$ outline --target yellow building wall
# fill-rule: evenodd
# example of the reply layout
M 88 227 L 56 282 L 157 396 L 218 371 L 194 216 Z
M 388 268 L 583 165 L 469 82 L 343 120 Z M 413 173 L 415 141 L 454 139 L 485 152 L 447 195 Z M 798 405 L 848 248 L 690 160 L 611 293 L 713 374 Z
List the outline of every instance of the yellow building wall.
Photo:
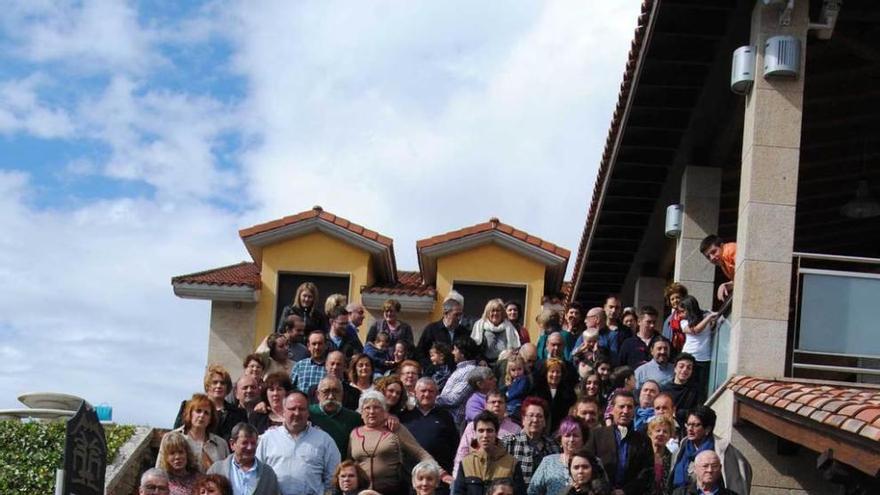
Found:
M 537 340 L 538 333 L 534 321 L 541 308 L 541 301 L 544 291 L 545 265 L 496 244 L 486 244 L 475 248 L 442 257 L 437 260 L 437 281 L 438 301 L 432 316 L 432 320 L 440 319 L 442 315 L 442 301 L 450 291 L 455 281 L 492 284 L 509 284 L 526 286 L 525 317 L 523 321 L 529 330 L 533 343 Z
M 285 304 L 289 302 L 277 302 L 278 272 L 292 272 L 337 275 L 348 275 L 350 279 L 348 298 L 349 302 L 361 302 L 360 288 L 374 284 L 374 276 L 371 267 L 369 253 L 336 238 L 320 232 L 313 232 L 296 238 L 284 241 L 264 247 L 262 253 L 261 281 L 262 285 L 257 310 L 254 348 L 268 334 L 274 330 L 274 317 L 277 304 Z M 324 300 L 329 294 L 320 293 L 321 300 L 318 304 L 323 308 Z

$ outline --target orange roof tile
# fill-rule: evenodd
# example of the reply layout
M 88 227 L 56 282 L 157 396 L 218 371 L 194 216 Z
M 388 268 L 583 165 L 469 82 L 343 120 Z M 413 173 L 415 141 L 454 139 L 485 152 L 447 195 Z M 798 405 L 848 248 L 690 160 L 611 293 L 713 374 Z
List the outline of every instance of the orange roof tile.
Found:
M 363 289 L 362 293 L 397 295 L 436 297 L 436 290 L 433 286 L 425 284 L 420 272 L 412 271 L 398 271 L 397 274 L 398 283 L 389 285 L 376 285 L 369 287 Z
M 236 264 L 207 270 L 189 274 L 177 276 L 172 278 L 172 284 L 198 284 L 224 286 L 245 286 L 257 289 L 261 287 L 260 271 L 256 264 L 252 262 L 243 262 Z
M 493 217 L 487 222 L 456 230 L 417 241 L 417 249 L 419 250 L 447 242 L 490 231 L 496 231 L 513 237 L 558 256 L 568 259 L 570 255 L 570 251 L 554 244 L 543 240 L 509 225 L 500 222 L 498 218 Z
M 325 221 L 332 223 L 355 234 L 360 235 L 366 238 L 380 243 L 387 247 L 391 247 L 393 243 L 392 239 L 376 232 L 365 228 L 350 221 L 325 211 L 319 206 L 315 206 L 310 210 L 306 211 L 239 230 L 239 235 L 243 239 L 300 222 L 318 217 Z
M 726 387 L 739 396 L 791 413 L 795 413 L 821 424 L 880 442 L 880 406 L 875 405 L 872 401 L 880 401 L 880 389 L 855 388 L 850 385 L 833 386 L 737 376 L 731 379 Z

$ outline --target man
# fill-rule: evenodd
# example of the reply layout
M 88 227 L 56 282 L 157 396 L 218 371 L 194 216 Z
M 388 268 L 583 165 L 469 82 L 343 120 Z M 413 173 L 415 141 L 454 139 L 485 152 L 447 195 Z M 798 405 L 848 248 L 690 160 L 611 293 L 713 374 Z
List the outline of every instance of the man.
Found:
M 735 275 L 736 257 L 736 243 L 732 242 L 724 242 L 718 235 L 710 235 L 703 239 L 700 245 L 700 251 L 710 263 L 719 267 L 728 280 L 728 282 L 723 283 L 718 287 L 716 295 L 718 300 L 722 301 L 728 298 L 733 289 L 733 283 Z
M 443 303 L 442 309 L 443 315 L 441 319 L 435 322 L 430 323 L 424 328 L 418 343 L 417 349 L 419 357 L 425 366 L 430 365 L 429 356 L 429 351 L 432 345 L 436 342 L 441 342 L 451 345 L 461 337 L 470 336 L 469 330 L 461 324 L 461 320 L 463 312 L 462 305 L 458 300 L 448 298 Z
M 308 397 L 300 391 L 293 391 L 284 399 L 283 427 L 269 429 L 260 438 L 255 457 L 270 466 L 276 474 L 282 495 L 321 495 L 331 488 L 333 473 L 341 458 L 339 450 L 331 437 L 325 432 L 309 425 Z
M 250 375 L 243 375 L 236 381 L 235 392 L 235 396 L 237 400 L 237 407 L 246 411 L 248 416 L 254 411 L 254 407 L 260 402 L 260 384 L 257 379 Z
M 677 420 L 678 424 L 684 424 L 686 418 L 682 417 L 691 409 L 702 403 L 701 394 L 692 378 L 695 360 L 691 354 L 683 352 L 676 356 L 674 363 L 673 374 L 674 372 L 673 381 L 666 386 L 663 391 L 669 393 L 673 400 L 677 413 Z
M 633 335 L 627 326 L 619 325 L 618 321 L 621 308 L 620 300 L 616 296 L 612 295 L 607 298 L 603 309 L 606 315 L 606 324 L 599 332 L 599 346 L 605 348 L 608 352 L 613 366 L 619 366 L 619 351 L 622 344 L 625 340 Z
M 341 351 L 333 351 L 328 353 L 325 363 L 326 376 L 330 376 L 338 378 L 342 384 L 342 406 L 353 411 L 357 409 L 360 395 L 360 390 L 350 385 L 345 378 L 346 369 L 345 365 L 346 359 L 344 355 Z M 309 389 L 308 395 L 310 400 L 310 404 L 315 404 L 319 402 L 317 391 L 320 384 L 316 384 Z
M 649 492 L 654 481 L 654 456 L 651 442 L 645 434 L 633 429 L 632 424 L 635 402 L 632 396 L 622 391 L 615 394 L 612 403 L 612 425 L 593 429 L 585 448 L 601 460 L 613 488 L 612 495 L 640 495 Z
M 566 310 L 562 329 L 569 332 L 574 338 L 578 338 L 585 328 L 585 325 L 583 313 L 583 308 L 579 302 L 575 301 L 569 304 Z
M 670 350 L 671 348 L 669 341 L 664 338 L 657 338 L 652 341 L 650 349 L 652 359 L 635 369 L 636 384 L 636 388 L 640 389 L 645 382 L 649 380 L 653 380 L 660 384 L 661 389 L 673 381 L 674 373 L 674 367 L 669 361 Z
M 696 457 L 694 463 L 693 481 L 689 485 L 680 487 L 673 491 L 673 495 L 738 495 L 737 493 L 724 487 L 722 480 L 722 469 L 721 460 L 715 452 L 710 450 L 699 452 Z
M 328 316 L 330 323 L 330 327 L 327 344 L 329 349 L 342 352 L 347 359 L 355 354 L 363 352 L 363 347 L 360 341 L 357 337 L 353 337 L 348 333 L 349 321 L 349 316 L 344 307 L 336 307 L 332 308 Z
M 596 397 L 588 397 L 584 396 L 577 400 L 570 410 L 569 415 L 579 418 L 585 422 L 591 429 L 599 426 L 600 406 Z
M 283 329 L 287 336 L 288 340 L 288 356 L 291 361 L 297 362 L 308 357 L 309 354 L 306 346 L 305 327 L 305 320 L 299 315 L 292 314 L 286 318 Z
M 468 336 L 464 336 L 457 339 L 453 348 L 453 354 L 456 364 L 456 368 L 448 378 L 438 399 L 437 404 L 447 408 L 451 411 L 456 424 L 459 428 L 463 428 L 466 402 L 473 391 L 468 382 L 469 374 L 476 366 L 476 360 L 480 354 L 480 350 L 476 343 Z
M 413 435 L 421 446 L 435 459 L 445 472 L 452 473 L 455 448 L 454 439 L 458 437 L 458 431 L 455 423 L 449 411 L 438 407 L 436 403 L 438 392 L 437 384 L 431 377 L 422 377 L 416 382 L 415 389 L 416 407 L 401 414 L 400 421 Z
M 519 461 L 525 484 L 529 483 L 534 472 L 544 457 L 551 454 L 560 453 L 560 448 L 553 438 L 545 433 L 549 412 L 549 406 L 543 399 L 536 397 L 527 397 L 522 403 L 522 412 L 523 428 L 520 433 L 503 438 L 502 443 L 505 449 Z
M 271 467 L 259 461 L 255 457 L 258 441 L 258 434 L 256 429 L 245 421 L 234 425 L 229 443 L 232 454 L 225 459 L 215 462 L 208 470 L 207 474 L 219 474 L 229 480 L 234 495 L 275 495 L 279 493 L 279 489 L 276 475 Z
M 326 370 L 324 364 L 324 356 L 326 348 L 326 342 L 324 333 L 320 330 L 313 330 L 308 337 L 308 347 L 310 355 L 309 359 L 304 359 L 296 363 L 291 372 L 291 381 L 294 388 L 306 394 L 311 387 L 317 384 L 326 374 Z
M 169 494 L 169 480 L 168 476 L 163 470 L 156 468 L 151 468 L 144 472 L 140 479 L 140 483 L 138 491 L 138 495 Z
M 665 392 L 661 392 L 654 398 L 653 407 L 655 416 L 665 416 L 673 420 L 676 430 L 670 437 L 666 445 L 671 452 L 677 451 L 679 444 L 680 431 L 683 430 L 676 417 L 676 411 L 673 399 L 671 395 Z
M 504 479 L 512 480 L 514 485 L 514 493 L 521 494 L 526 492 L 526 485 L 521 467 L 515 458 L 499 445 L 498 440 L 499 420 L 495 415 L 485 410 L 473 420 L 477 450 L 470 453 L 462 459 L 452 490 L 453 495 L 486 494 L 488 486 L 495 480 Z
M 507 416 L 506 405 L 506 398 L 504 393 L 496 390 L 488 393 L 486 399 L 485 410 L 495 414 L 499 419 L 500 426 L 498 432 L 498 437 L 501 439 L 521 432 L 521 427 L 518 425 Z M 468 423 L 461 436 L 456 453 L 454 464 L 456 470 L 453 475 L 454 477 L 457 473 L 458 466 L 463 458 L 471 452 L 471 446 L 475 437 L 474 422 Z
M 655 414 L 653 407 L 654 400 L 660 392 L 660 386 L 656 381 L 648 380 L 643 385 L 639 391 L 639 399 L 638 406 L 635 412 L 634 425 L 637 431 L 645 432 L 647 428 L 647 423 Z
M 606 323 L 606 318 L 605 313 L 602 307 L 594 307 L 589 310 L 586 315 L 584 321 L 586 327 L 584 332 L 576 339 L 574 346 L 575 351 L 572 353 L 579 351 L 583 346 L 585 335 L 594 334 L 599 334 L 602 328 L 604 328 Z
M 652 357 L 649 350 L 652 343 L 659 335 L 655 329 L 659 312 L 653 306 L 643 306 L 639 311 L 638 329 L 637 334 L 627 339 L 623 342 L 619 351 L 619 357 L 620 365 L 626 365 L 634 369 L 649 361 Z
M 336 444 L 340 453 L 348 452 L 349 435 L 352 430 L 362 424 L 361 416 L 354 411 L 343 406 L 344 389 L 341 381 L 336 376 L 328 374 L 317 384 L 317 391 L 318 403 L 309 405 L 309 417 L 313 425 L 317 426 L 330 435 Z
M 366 312 L 364 307 L 362 304 L 353 302 L 348 304 L 345 308 L 349 315 L 349 323 L 347 327 L 347 331 L 348 335 L 356 339 L 358 343 L 362 345 L 359 335 L 359 328 L 363 323 L 366 316 Z

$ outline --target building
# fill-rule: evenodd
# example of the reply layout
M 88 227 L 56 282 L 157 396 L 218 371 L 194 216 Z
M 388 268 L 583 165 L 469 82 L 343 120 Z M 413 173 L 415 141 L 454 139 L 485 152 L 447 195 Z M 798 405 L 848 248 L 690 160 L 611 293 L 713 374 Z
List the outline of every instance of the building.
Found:
M 872 307 L 880 298 L 880 205 L 877 201 L 880 184 L 880 4 L 867 0 L 826 1 L 646 0 L 643 5 L 575 262 L 571 298 L 589 306 L 599 305 L 607 294 L 622 293 L 624 301 L 663 307 L 663 286 L 672 281 L 682 281 L 705 307 L 710 305 L 721 276 L 704 258 L 698 247 L 705 235 L 715 233 L 738 244 L 732 308 L 715 336 L 710 403 L 719 414 L 718 433 L 729 438 L 749 457 L 755 470 L 753 493 L 838 493 L 839 487 L 822 478 L 823 473 L 852 488 L 873 486 L 880 472 L 880 391 L 875 384 L 880 373 L 880 339 L 875 338 Z M 731 91 L 732 53 L 745 44 L 754 54 L 753 83 L 742 96 Z M 667 205 L 683 205 L 680 233 L 676 239 L 664 236 Z M 763 74 L 777 56 L 796 65 L 792 75 Z M 771 37 L 786 36 L 782 52 L 767 49 Z
M 239 235 L 253 260 L 172 278 L 173 291 L 178 297 L 211 300 L 210 332 L 207 362 L 221 364 L 236 374 L 245 358 L 262 339 L 276 328 L 284 306 L 290 303 L 298 286 L 305 281 L 314 282 L 320 290 L 321 306 L 328 295 L 338 293 L 347 296 L 349 302 L 361 302 L 369 312 L 361 331 L 362 341 L 371 322 L 380 317 L 383 302 L 392 297 L 401 304 L 400 319 L 412 325 L 417 341 L 425 324 L 442 318 L 442 300 L 454 289 L 465 297 L 464 314 L 471 319 L 479 319 L 487 300 L 498 297 L 522 303 L 526 325 L 535 320 L 545 294 L 561 292 L 569 251 L 492 218 L 487 222 L 417 241 L 419 272 L 397 270 L 392 239 L 316 207 L 311 210 L 240 230 Z

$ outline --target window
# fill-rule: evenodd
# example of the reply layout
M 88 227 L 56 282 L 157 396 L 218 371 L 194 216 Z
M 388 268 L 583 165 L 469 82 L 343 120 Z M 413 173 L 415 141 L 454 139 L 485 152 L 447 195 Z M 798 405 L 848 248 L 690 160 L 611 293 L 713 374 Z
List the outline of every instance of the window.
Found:
M 480 284 L 474 283 L 454 282 L 453 289 L 463 295 L 465 302 L 463 320 L 469 324 L 481 318 L 485 306 L 489 300 L 499 298 L 506 302 L 511 301 L 518 302 L 523 308 L 523 312 L 525 312 L 526 286 Z

